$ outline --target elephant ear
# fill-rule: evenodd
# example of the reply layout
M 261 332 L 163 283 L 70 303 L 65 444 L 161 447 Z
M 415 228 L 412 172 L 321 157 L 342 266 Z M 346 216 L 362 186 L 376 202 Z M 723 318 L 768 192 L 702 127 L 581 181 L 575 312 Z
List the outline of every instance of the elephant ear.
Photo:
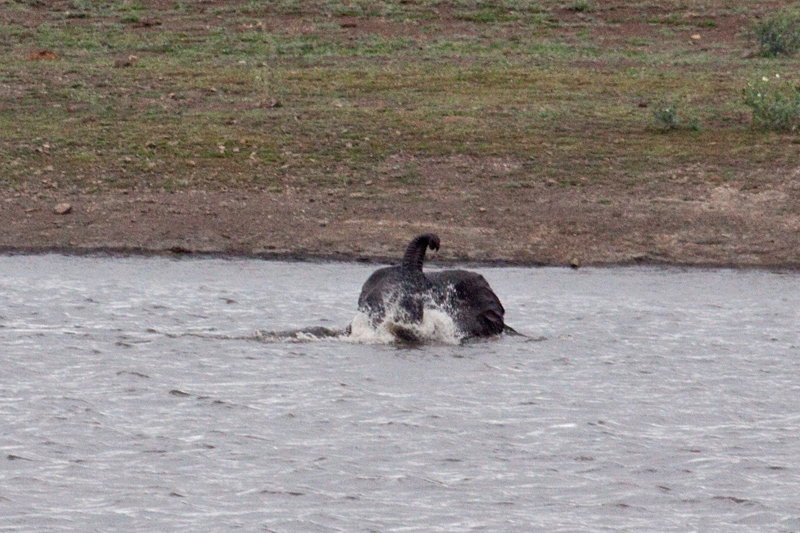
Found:
M 478 273 L 462 270 L 448 270 L 427 275 L 433 287 L 434 300 L 450 314 L 463 334 L 469 337 L 483 337 L 495 335 L 502 333 L 504 329 L 504 307 L 484 277 Z

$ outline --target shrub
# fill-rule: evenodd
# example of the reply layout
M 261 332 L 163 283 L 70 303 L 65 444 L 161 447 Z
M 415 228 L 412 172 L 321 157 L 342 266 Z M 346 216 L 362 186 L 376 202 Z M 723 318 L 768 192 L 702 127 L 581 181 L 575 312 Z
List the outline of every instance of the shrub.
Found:
M 585 0 L 579 0 L 567 6 L 566 9 L 577 12 L 588 12 L 593 10 L 593 5 L 589 2 Z
M 779 54 L 792 55 L 800 48 L 800 15 L 794 13 L 778 12 L 754 24 L 751 31 L 755 36 L 759 46 L 759 51 L 762 56 L 775 56 Z
M 677 117 L 677 106 L 673 104 L 663 103 L 658 103 L 653 111 L 653 117 L 657 127 L 665 131 L 677 128 L 678 124 Z
M 800 88 L 780 79 L 779 74 L 772 80 L 765 76 L 755 83 L 749 83 L 744 90 L 744 103 L 753 110 L 753 118 L 752 123 L 754 127 L 772 131 L 796 131 L 800 125 Z
M 679 118 L 677 104 L 673 103 L 661 102 L 655 106 L 652 112 L 655 124 L 657 128 L 664 132 L 677 129 L 688 129 L 694 131 L 700 130 L 699 120 L 693 117 L 688 124 L 682 124 Z

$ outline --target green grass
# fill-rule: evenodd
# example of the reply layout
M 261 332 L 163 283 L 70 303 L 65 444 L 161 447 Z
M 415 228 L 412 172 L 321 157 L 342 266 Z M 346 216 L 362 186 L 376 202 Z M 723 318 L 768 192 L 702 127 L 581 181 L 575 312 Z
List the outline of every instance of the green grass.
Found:
M 752 155 L 789 161 L 791 143 L 763 142 L 764 133 L 750 127 L 751 110 L 741 96 L 748 80 L 759 77 L 764 65 L 739 59 L 746 37 L 700 49 L 676 28 L 667 36 L 660 26 L 689 24 L 711 32 L 728 16 L 746 26 L 750 13 L 764 8 L 754 1 L 734 12 L 719 0 L 689 11 L 679 2 L 667 2 L 662 9 L 632 1 L 628 12 L 599 2 L 463 1 L 232 1 L 221 7 L 200 2 L 164 3 L 162 8 L 125 1 L 93 2 L 75 0 L 69 8 L 86 14 L 86 18 L 66 18 L 64 12 L 39 5 L 0 1 L 12 18 L 0 30 L 0 80 L 4 88 L 0 93 L 0 187 L 37 186 L 36 171 L 52 165 L 62 184 L 89 191 L 105 187 L 179 187 L 258 186 L 272 190 L 290 181 L 297 187 L 341 187 L 364 182 L 394 156 L 508 158 L 521 162 L 515 175 L 502 177 L 503 183 L 522 184 L 550 178 L 567 183 L 578 173 L 593 181 L 616 180 L 635 185 L 661 167 L 666 169 L 699 164 L 737 173 L 764 165 Z M 386 173 L 389 187 L 424 187 L 424 173 L 417 163 Z M 679 102 L 683 127 L 653 128 L 653 108 L 660 102 Z M 652 33 L 623 35 L 609 26 L 650 23 Z M 55 61 L 27 61 L 33 49 L 51 50 L 60 57 Z M 786 58 L 764 59 L 776 68 L 789 67 Z M 658 135 L 659 128 L 679 130 L 673 135 Z M 161 24 L 139 28 L 141 21 L 156 21 Z M 37 26 L 20 24 L 35 16 Z M 133 55 L 129 67 L 118 64 Z
M 800 88 L 793 84 L 781 80 L 779 75 L 771 79 L 765 76 L 755 82 L 748 84 L 744 91 L 744 103 L 753 110 L 753 125 L 757 128 L 781 132 L 789 132 L 796 131 L 800 126 Z
M 751 30 L 759 46 L 760 53 L 764 56 L 793 55 L 800 49 L 800 13 L 793 11 L 779 11 L 766 15 L 762 20 L 753 21 Z

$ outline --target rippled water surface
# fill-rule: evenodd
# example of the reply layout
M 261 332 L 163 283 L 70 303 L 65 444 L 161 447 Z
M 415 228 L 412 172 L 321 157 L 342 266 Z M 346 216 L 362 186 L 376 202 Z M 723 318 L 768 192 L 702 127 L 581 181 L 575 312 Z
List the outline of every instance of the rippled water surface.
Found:
M 507 307 L 507 322 L 533 339 L 506 337 L 491 342 L 411 348 L 330 340 L 307 342 L 260 342 L 253 332 L 316 326 L 343 327 L 353 318 L 359 288 L 373 267 L 343 264 L 303 264 L 258 261 L 82 258 L 54 256 L 0 256 L 0 531 L 273 531 L 277 532 L 380 531 L 800 531 L 800 277 L 794 273 L 636 269 L 480 269 Z

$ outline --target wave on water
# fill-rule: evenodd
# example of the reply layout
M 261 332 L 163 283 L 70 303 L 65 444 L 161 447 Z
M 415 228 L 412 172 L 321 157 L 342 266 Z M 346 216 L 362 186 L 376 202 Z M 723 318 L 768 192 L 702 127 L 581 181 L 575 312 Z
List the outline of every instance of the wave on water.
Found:
M 297 342 L 311 342 L 323 340 L 343 340 L 348 337 L 348 333 L 346 329 L 337 329 L 320 326 L 297 329 L 278 331 L 271 331 L 257 330 L 253 339 L 266 343 Z
M 465 337 L 457 328 L 451 316 L 446 312 L 437 308 L 426 308 L 421 323 L 405 323 L 397 318 L 397 314 L 386 313 L 390 317 L 374 326 L 369 315 L 359 310 L 347 328 L 337 329 L 318 326 L 284 331 L 266 331 L 260 330 L 256 332 L 255 339 L 267 343 L 292 342 L 313 342 L 323 340 L 332 340 L 360 344 L 443 344 L 452 345 L 459 344 Z

